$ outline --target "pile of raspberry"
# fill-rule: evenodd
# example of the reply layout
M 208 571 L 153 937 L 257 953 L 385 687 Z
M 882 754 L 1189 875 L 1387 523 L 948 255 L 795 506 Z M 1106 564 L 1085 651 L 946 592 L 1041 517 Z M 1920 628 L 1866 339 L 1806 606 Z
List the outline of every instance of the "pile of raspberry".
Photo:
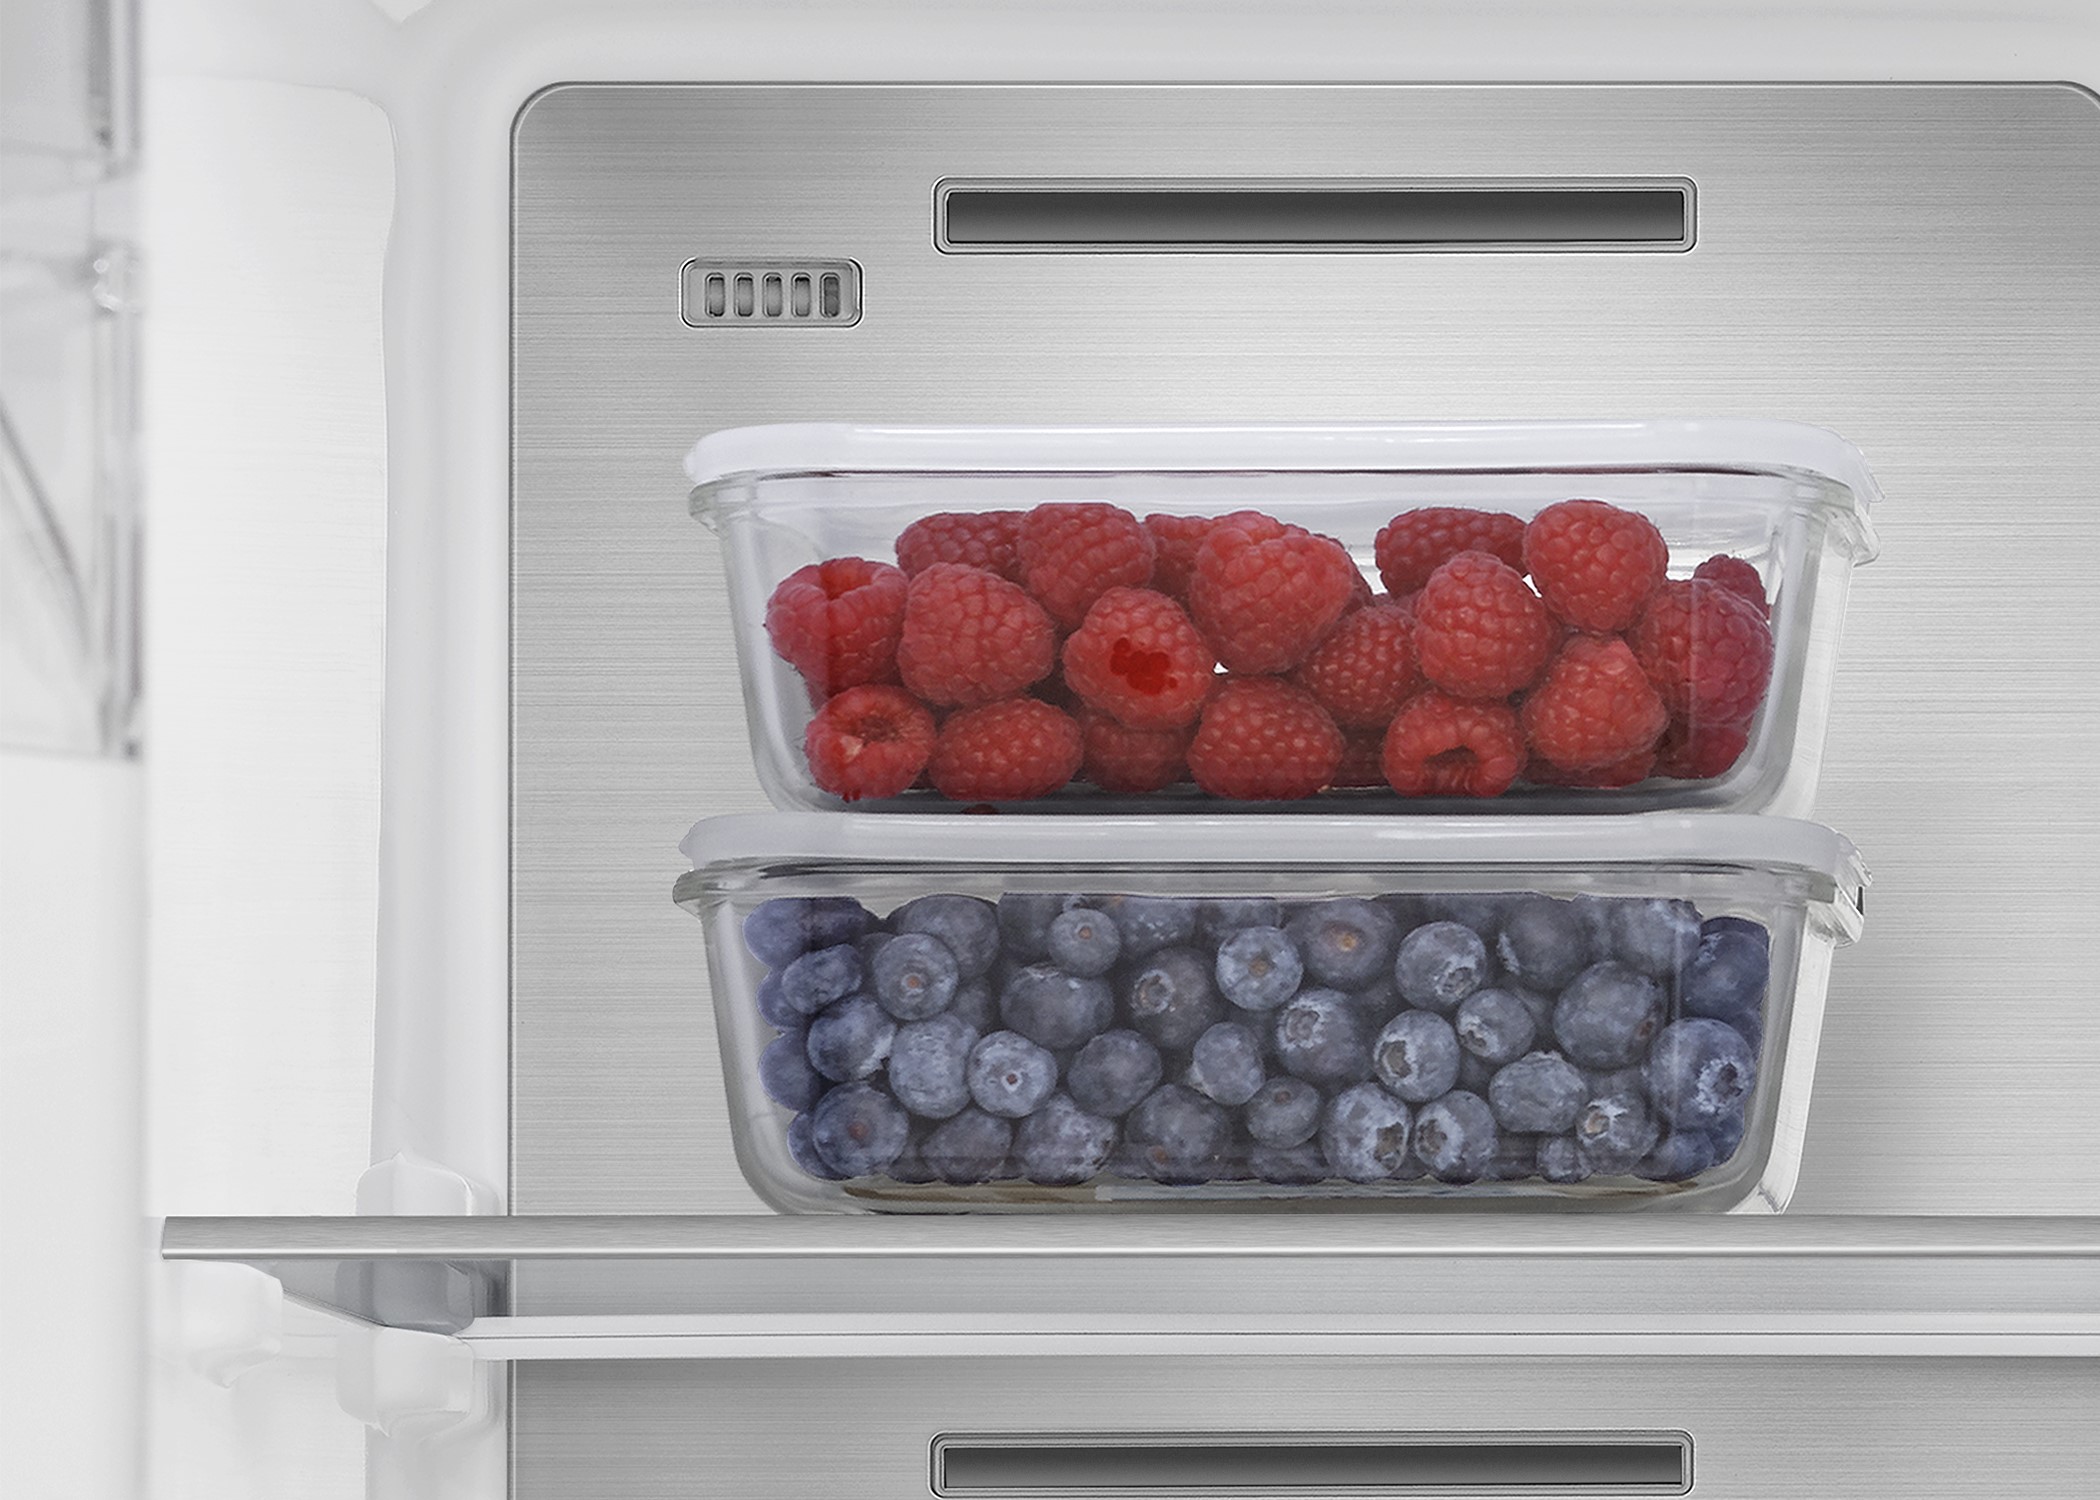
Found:
M 845 801 L 894 797 L 918 786 L 969 804 L 1034 800 L 1079 782 L 1127 796 L 1187 785 L 1228 800 L 1291 800 L 1335 789 L 1384 787 L 1407 797 L 1495 797 L 1519 785 L 1618 789 L 1655 777 L 1698 780 L 1723 775 L 1742 754 L 1771 679 L 1774 650 L 1763 580 L 1750 563 L 1722 554 L 1684 579 L 1668 578 L 1669 547 L 1649 518 L 1597 499 L 1566 499 L 1532 517 L 1444 506 L 1401 512 L 1376 534 L 1374 553 L 1383 591 L 1374 591 L 1341 542 L 1253 510 L 1219 516 L 1137 515 L 1107 503 L 1047 503 L 1030 510 L 932 514 L 897 537 L 895 563 L 843 557 L 803 567 L 778 585 L 765 613 L 772 647 L 801 674 L 817 707 L 803 744 L 815 784 Z

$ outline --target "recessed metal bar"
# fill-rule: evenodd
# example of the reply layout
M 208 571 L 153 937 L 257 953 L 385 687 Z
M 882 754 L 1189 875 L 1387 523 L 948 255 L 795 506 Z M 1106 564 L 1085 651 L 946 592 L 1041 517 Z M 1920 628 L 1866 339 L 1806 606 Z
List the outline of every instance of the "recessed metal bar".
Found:
M 936 243 L 947 252 L 1420 251 L 1595 250 L 1678 251 L 1690 248 L 1695 238 L 1694 185 L 1686 178 L 1624 180 L 1448 180 L 1267 183 L 943 182 L 936 189 Z
M 1273 1434 L 1259 1435 L 945 1436 L 934 1439 L 932 1488 L 937 1495 L 953 1497 L 1104 1496 L 1403 1496 L 1424 1494 L 1684 1494 L 1691 1484 L 1691 1440 L 1687 1434 Z

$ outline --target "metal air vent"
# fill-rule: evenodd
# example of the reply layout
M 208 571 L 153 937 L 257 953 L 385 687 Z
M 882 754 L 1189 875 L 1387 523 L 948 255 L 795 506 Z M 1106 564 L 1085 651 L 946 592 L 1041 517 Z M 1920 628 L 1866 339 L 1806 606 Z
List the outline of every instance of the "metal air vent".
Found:
M 851 260 L 792 262 L 735 261 L 697 258 L 686 263 L 681 272 L 681 317 L 691 327 L 748 325 L 847 326 L 860 320 L 860 267 Z

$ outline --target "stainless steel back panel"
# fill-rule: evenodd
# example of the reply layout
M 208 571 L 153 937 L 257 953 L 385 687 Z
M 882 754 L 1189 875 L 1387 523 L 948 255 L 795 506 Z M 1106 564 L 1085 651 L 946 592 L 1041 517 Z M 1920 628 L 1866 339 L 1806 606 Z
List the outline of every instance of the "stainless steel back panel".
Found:
M 1865 944 L 1838 957 L 1797 1209 L 1871 1213 L 2100 1212 L 2100 1164 L 2084 1116 L 2100 1066 L 2100 983 L 2089 936 L 2100 904 L 2100 592 L 2091 581 L 2093 435 L 2100 430 L 2100 106 L 2076 87 L 2038 85 L 1683 87 L 562 87 L 522 114 L 515 147 L 513 633 L 513 1210 L 521 1212 L 739 1212 L 757 1208 L 731 1157 L 698 926 L 669 903 L 679 835 L 699 815 L 758 807 L 714 545 L 686 515 L 678 457 L 702 431 L 756 421 L 1354 420 L 1763 414 L 1827 424 L 1862 445 L 1887 490 L 1883 558 L 1859 576 L 1842 659 L 1820 815 L 1856 838 L 1877 871 Z M 1690 178 L 1698 187 L 1698 243 L 1686 253 L 941 255 L 933 244 L 934 186 L 944 179 L 1405 178 Z M 1755 1484 L 1721 1460 L 1714 1493 L 1952 1493 L 1964 1465 L 2042 1461 L 1981 1442 L 1992 1421 L 2023 1422 L 2023 1373 L 1956 1401 L 1957 1367 L 1919 1368 L 1910 1458 L 1847 1446 L 1850 1386 L 1827 1364 L 1806 1377 L 1769 1369 L 1754 1417 L 1719 1388 L 1686 1400 L 1718 1413 L 1745 1454 L 1778 1415 L 1801 1424 Z M 667 1460 L 687 1441 L 788 1441 L 754 1385 L 701 1368 L 631 1392 L 632 1371 L 575 1394 L 575 1430 L 533 1430 L 532 1493 L 672 1494 L 608 1480 L 610 1433 L 653 1430 Z M 863 269 L 863 317 L 853 328 L 689 329 L 679 318 L 680 268 L 697 257 L 758 264 L 851 259 Z M 962 1376 L 911 1369 L 866 1401 L 941 1378 L 987 1427 L 996 1400 Z M 1636 1408 L 1667 1426 L 1679 1376 L 1654 1371 Z M 580 1374 L 528 1371 L 529 1394 Z M 1134 1369 L 1103 1384 L 1191 1377 Z M 838 1463 L 868 1461 L 838 1427 Z M 1355 1376 L 1306 1384 L 1342 1400 Z M 776 1407 L 823 1410 L 820 1392 Z
M 2022 1495 L 2062 1500 L 2086 1493 L 2100 1456 L 2100 1429 L 2080 1418 L 2100 1403 L 2100 1364 L 2090 1360 L 1627 1359 L 1589 1360 L 1350 1359 L 1228 1356 L 1208 1359 L 969 1359 L 710 1361 L 519 1365 L 515 1373 L 514 1494 L 520 1500 L 671 1500 L 716 1492 L 758 1500 L 819 1495 L 924 1500 L 932 1439 L 945 1432 L 1118 1431 L 1686 1431 L 1692 1440 L 1692 1491 L 1703 1500 L 1796 1500 L 1833 1495 L 1875 1500 Z

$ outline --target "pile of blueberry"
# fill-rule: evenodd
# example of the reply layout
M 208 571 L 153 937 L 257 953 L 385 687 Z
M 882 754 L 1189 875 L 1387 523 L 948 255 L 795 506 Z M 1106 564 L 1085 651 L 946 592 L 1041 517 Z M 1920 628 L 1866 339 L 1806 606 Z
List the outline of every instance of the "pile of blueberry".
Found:
M 1689 1180 L 1734 1155 L 1756 1085 L 1769 966 L 1767 929 L 1739 916 L 1705 918 L 1686 900 L 1528 894 L 1393 895 L 1315 900 L 1013 893 L 992 902 L 961 894 L 926 894 L 879 918 L 852 897 L 779 898 L 759 904 L 743 922 L 746 947 L 767 969 L 755 1005 L 777 1033 L 759 1067 L 766 1093 L 794 1115 L 786 1141 L 798 1166 L 818 1178 L 969 1185 L 1007 1179 L 1066 1188 L 1105 1178 L 1168 1184 L 1251 1181 L 1300 1187 L 1327 1182 Z

